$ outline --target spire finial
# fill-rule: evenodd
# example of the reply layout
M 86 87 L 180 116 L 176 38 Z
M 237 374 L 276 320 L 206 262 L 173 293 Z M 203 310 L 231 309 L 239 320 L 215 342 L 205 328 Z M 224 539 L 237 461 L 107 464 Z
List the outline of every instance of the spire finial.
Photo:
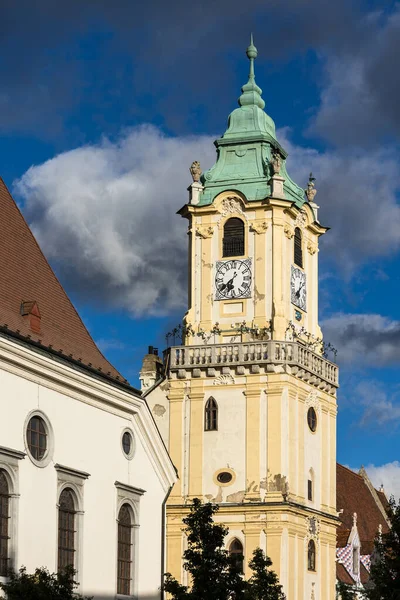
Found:
M 257 57 L 258 53 L 257 49 L 254 45 L 253 39 L 253 35 L 251 32 L 250 41 L 250 45 L 247 47 L 246 54 L 250 62 L 250 67 L 248 83 L 242 87 L 242 94 L 239 99 L 239 105 L 242 106 L 255 105 L 262 109 L 265 107 L 265 103 L 261 97 L 262 91 L 257 85 L 255 81 L 254 66 L 254 61 Z

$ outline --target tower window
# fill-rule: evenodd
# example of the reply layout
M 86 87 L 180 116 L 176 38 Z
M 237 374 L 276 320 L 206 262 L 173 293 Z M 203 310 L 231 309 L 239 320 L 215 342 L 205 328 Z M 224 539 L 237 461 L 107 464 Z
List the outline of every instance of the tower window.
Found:
M 314 540 L 310 540 L 308 544 L 308 570 L 311 571 L 316 571 L 316 549 Z
M 223 238 L 223 257 L 238 256 L 244 256 L 244 224 L 242 220 L 236 217 L 232 217 L 225 222 Z
M 239 573 L 243 573 L 243 564 L 244 560 L 243 551 L 243 546 L 241 542 L 236 538 L 229 544 L 229 553 L 233 560 L 234 564 L 236 568 Z
M 69 566 L 75 566 L 75 536 L 76 532 L 75 527 L 76 515 L 76 511 L 74 499 L 72 491 L 67 488 L 62 491 L 59 500 L 58 525 L 58 570 L 64 569 Z
M 217 430 L 218 426 L 218 407 L 216 402 L 214 398 L 210 397 L 207 401 L 205 408 L 205 431 L 210 431 Z
M 302 241 L 302 236 L 300 228 L 296 227 L 295 229 L 294 242 L 294 263 L 298 266 L 302 268 L 303 268 L 303 264 Z
M 353 574 L 357 575 L 359 572 L 359 562 L 360 558 L 359 557 L 359 548 L 357 547 L 353 547 Z
M 118 560 L 117 583 L 117 594 L 125 595 L 129 596 L 131 594 L 132 580 L 132 553 L 133 541 L 132 536 L 133 526 L 131 510 L 128 504 L 123 504 L 118 515 Z
M 311 479 L 308 479 L 308 500 L 311 501 L 313 500 L 313 483 Z
M 5 474 L 3 470 L 0 470 L 0 576 L 6 576 L 9 568 L 9 542 L 10 538 L 9 533 L 10 525 L 9 527 L 10 519 L 10 492 L 8 482 Z
M 308 410 L 307 415 L 307 419 L 308 425 L 311 431 L 315 433 L 317 426 L 317 417 L 315 409 L 311 406 Z

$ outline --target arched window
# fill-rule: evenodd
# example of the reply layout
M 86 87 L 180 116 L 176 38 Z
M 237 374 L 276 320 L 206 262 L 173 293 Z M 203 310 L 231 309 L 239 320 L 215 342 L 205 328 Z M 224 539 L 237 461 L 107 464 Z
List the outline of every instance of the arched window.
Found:
M 236 538 L 229 544 L 229 554 L 233 557 L 236 568 L 239 573 L 243 573 L 243 563 L 244 559 L 243 552 L 243 546 L 241 542 Z
M 118 561 L 117 584 L 117 594 L 126 595 L 131 595 L 132 580 L 132 576 L 133 524 L 131 509 L 128 504 L 123 504 L 118 515 Z
M 315 571 L 316 569 L 316 549 L 314 540 L 310 540 L 308 544 L 308 570 L 311 571 Z
M 210 397 L 207 401 L 205 407 L 205 431 L 210 431 L 217 430 L 218 426 L 218 406 L 214 398 Z
M 295 229 L 294 242 L 294 263 L 298 266 L 302 268 L 303 266 L 302 240 L 302 236 L 300 228 L 296 227 Z
M 58 571 L 64 569 L 68 566 L 75 566 L 76 538 L 76 510 L 74 496 L 71 489 L 67 488 L 61 492 L 59 500 L 58 521 Z
M 244 256 L 244 224 L 242 220 L 236 217 L 232 217 L 225 222 L 223 238 L 223 257 L 238 256 Z
M 9 533 L 10 529 L 10 493 L 8 481 L 4 471 L 0 469 L 0 576 L 6 576 L 9 568 L 9 543 L 10 537 Z

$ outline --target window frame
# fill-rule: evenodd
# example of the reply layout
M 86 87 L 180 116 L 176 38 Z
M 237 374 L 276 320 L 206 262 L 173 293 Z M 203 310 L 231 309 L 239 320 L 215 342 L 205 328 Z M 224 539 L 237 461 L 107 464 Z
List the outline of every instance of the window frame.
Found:
M 46 468 L 52 460 L 54 451 L 54 433 L 49 419 L 43 411 L 39 410 L 31 410 L 28 414 L 25 420 L 23 434 L 26 453 L 33 464 L 40 468 Z M 28 442 L 28 427 L 30 420 L 35 417 L 40 417 L 44 422 L 46 433 L 47 446 L 46 451 L 41 459 L 36 459 L 31 453 Z
M 5 469 L 0 468 L 0 483 L 2 479 L 5 483 L 6 489 L 2 491 L 0 487 L 0 577 L 6 577 L 8 572 L 11 567 L 10 562 L 11 558 L 10 554 L 11 526 L 11 497 L 10 482 L 8 474 Z M 2 549 L 4 543 L 5 552 L 2 556 Z M 5 521 L 4 526 L 3 525 L 3 520 Z
M 244 545 L 242 541 L 237 537 L 236 536 L 229 542 L 228 547 L 228 552 L 230 556 L 239 556 L 239 554 L 242 558 L 240 560 L 236 560 L 238 568 L 238 572 L 241 574 L 244 574 Z M 241 549 L 241 552 L 238 547 L 237 549 L 232 549 L 232 547 L 235 543 L 240 545 Z M 240 566 L 239 564 L 240 561 Z
M 307 570 L 310 572 L 316 572 L 317 570 L 317 551 L 315 542 L 313 539 L 309 539 L 307 546 Z M 313 561 L 310 561 L 311 557 L 313 557 Z
M 301 229 L 299 227 L 295 227 L 294 234 L 293 258 L 293 263 L 298 267 L 304 270 L 303 242 L 303 237 Z
M 57 533 L 58 531 L 57 540 L 57 571 L 63 570 L 70 565 L 76 570 L 78 554 L 77 552 L 78 540 L 78 528 L 77 507 L 78 503 L 75 492 L 70 486 L 66 485 L 63 488 L 59 496 L 58 503 L 58 515 L 57 526 L 58 524 Z M 61 546 L 61 540 L 60 531 L 68 533 L 72 533 L 72 549 L 66 546 Z M 72 529 L 66 527 L 61 530 L 60 524 L 61 522 L 61 513 L 72 515 Z M 61 502 L 62 495 L 68 493 L 72 500 L 73 508 L 72 510 L 68 509 L 62 509 Z M 73 553 L 73 562 L 71 563 L 60 566 L 60 555 L 63 553 Z M 67 525 L 70 525 L 69 521 Z
M 18 555 L 18 525 L 19 503 L 20 494 L 19 493 L 19 461 L 25 458 L 26 454 L 23 452 L 6 447 L 0 445 L 0 469 L 4 472 L 8 484 L 9 498 L 9 503 L 8 510 L 9 514 L 8 533 L 9 539 L 8 544 L 9 568 L 15 569 L 19 564 Z M 0 582 L 7 582 L 7 577 L 0 575 Z
M 221 254 L 222 258 L 231 258 L 242 257 L 246 255 L 246 223 L 242 218 L 237 215 L 232 215 L 227 218 L 224 223 L 222 229 L 222 241 Z M 225 240 L 231 239 L 235 239 L 235 236 L 225 236 L 226 228 L 227 224 L 233 220 L 236 220 L 242 224 L 242 230 L 241 235 L 236 237 L 242 245 L 242 253 L 227 253 L 225 249 Z M 241 240 L 241 236 L 243 236 Z
M 135 454 L 136 450 L 136 441 L 135 436 L 132 429 L 128 427 L 126 427 L 122 430 L 120 442 L 121 440 L 121 449 L 123 454 L 126 459 L 131 460 L 132 460 Z M 123 441 L 124 436 L 127 432 L 130 435 L 131 439 L 131 446 L 130 451 L 127 455 L 124 448 Z
M 204 412 L 204 431 L 218 431 L 218 423 L 219 409 L 218 404 L 216 400 L 213 396 L 210 396 L 205 403 Z
M 309 429 L 312 433 L 316 433 L 318 425 L 318 417 L 317 412 L 314 406 L 310 406 L 307 411 L 307 422 Z
M 137 597 L 138 593 L 139 561 L 139 535 L 140 513 L 140 500 L 142 495 L 145 494 L 145 490 L 131 486 L 119 481 L 115 481 L 115 485 L 117 494 L 116 513 L 116 525 L 115 536 L 116 549 L 115 572 L 115 583 L 116 597 L 123 599 L 133 597 Z M 132 556 L 131 571 L 132 577 L 130 595 L 121 594 L 117 592 L 118 586 L 118 521 L 120 510 L 124 504 L 129 504 L 132 515 Z
M 79 583 L 76 591 L 79 593 L 82 589 L 83 559 L 83 543 L 84 521 L 84 486 L 85 482 L 91 474 L 57 463 L 53 466 L 57 473 L 57 499 L 56 503 L 57 515 L 57 550 L 58 548 L 58 527 L 59 505 L 59 500 L 62 493 L 67 488 L 72 490 L 75 501 L 75 563 L 74 568 L 76 572 L 75 578 Z M 57 555 L 57 568 L 58 566 L 58 553 Z

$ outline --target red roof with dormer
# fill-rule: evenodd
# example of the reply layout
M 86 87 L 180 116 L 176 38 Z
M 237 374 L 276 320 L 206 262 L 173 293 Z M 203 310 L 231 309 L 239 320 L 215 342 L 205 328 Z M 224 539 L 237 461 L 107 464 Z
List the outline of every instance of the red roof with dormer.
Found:
M 26 341 L 58 354 L 106 377 L 122 382 L 126 381 L 103 355 L 96 345 L 62 286 L 48 263 L 30 229 L 2 179 L 0 177 L 0 213 L 2 225 L 0 239 L 0 332 L 13 334 Z

